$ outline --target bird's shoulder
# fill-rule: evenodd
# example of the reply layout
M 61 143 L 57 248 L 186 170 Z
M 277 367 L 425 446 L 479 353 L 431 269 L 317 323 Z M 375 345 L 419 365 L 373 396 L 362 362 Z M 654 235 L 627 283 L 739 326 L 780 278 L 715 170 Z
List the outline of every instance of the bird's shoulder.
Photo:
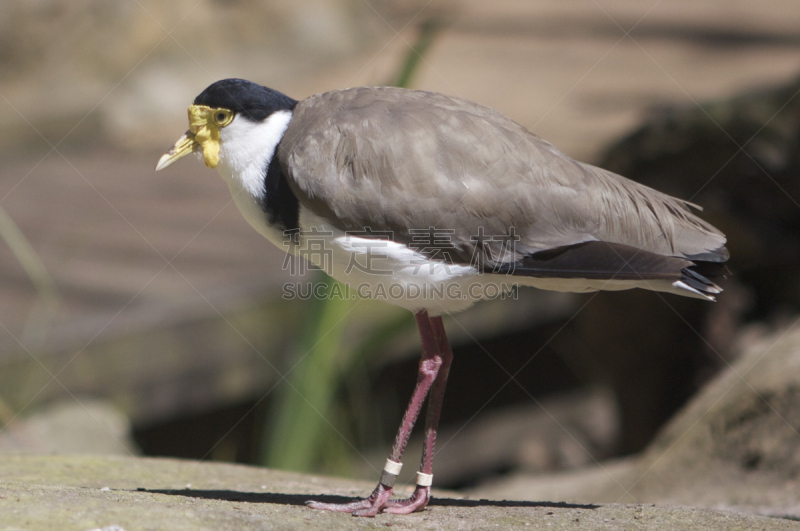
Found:
M 554 147 L 511 119 L 490 108 L 471 101 L 439 93 L 391 87 L 360 87 L 317 94 L 299 102 L 293 112 L 293 117 L 282 143 L 282 149 L 296 158 L 302 155 L 304 150 L 324 148 L 337 149 L 336 155 L 346 156 L 350 155 L 368 158 L 373 155 L 400 156 L 413 152 L 440 156 L 447 153 L 457 154 L 473 160 L 502 159 L 509 149 L 518 149 L 523 154 L 530 154 L 532 143 L 545 153 L 557 153 Z

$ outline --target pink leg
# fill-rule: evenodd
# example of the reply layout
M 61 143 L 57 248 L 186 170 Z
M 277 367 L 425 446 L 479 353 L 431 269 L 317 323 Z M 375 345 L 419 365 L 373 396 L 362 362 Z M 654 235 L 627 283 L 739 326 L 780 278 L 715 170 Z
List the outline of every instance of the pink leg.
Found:
M 430 319 L 436 336 L 442 361 L 437 377 L 432 387 L 428 407 L 425 428 L 425 436 L 420 471 L 425 474 L 432 474 L 432 465 L 437 432 L 447 380 L 453 356 L 452 351 L 446 336 L 442 318 L 437 316 Z M 418 485 L 410 498 L 406 500 L 388 501 L 385 507 L 385 512 L 400 514 L 405 514 L 423 510 L 430 500 L 430 486 Z
M 419 365 L 417 382 L 410 402 L 405 413 L 391 452 L 390 459 L 399 464 L 414 425 L 419 415 L 422 405 L 432 385 L 437 378 L 442 362 L 442 357 L 439 352 L 441 341 L 435 331 L 433 321 L 440 318 L 429 318 L 427 311 L 423 310 L 415 314 L 422 343 L 422 358 Z M 310 508 L 346 512 L 351 512 L 356 516 L 374 516 L 383 510 L 393 492 L 394 477 L 388 476 L 382 476 L 381 480 L 368 498 L 345 504 L 324 503 L 312 501 L 305 502 Z M 438 412 L 436 416 L 438 422 Z

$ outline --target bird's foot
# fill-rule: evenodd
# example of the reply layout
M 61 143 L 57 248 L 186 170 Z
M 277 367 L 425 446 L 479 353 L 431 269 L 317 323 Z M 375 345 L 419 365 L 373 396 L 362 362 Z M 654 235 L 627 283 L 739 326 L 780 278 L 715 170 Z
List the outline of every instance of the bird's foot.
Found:
M 355 516 L 374 517 L 383 510 L 389 500 L 393 491 L 393 488 L 388 488 L 381 484 L 379 484 L 368 498 L 348 503 L 326 503 L 313 501 L 307 501 L 306 504 L 309 508 L 342 512 L 350 512 Z
M 427 505 L 430 500 L 430 486 L 417 486 L 411 497 L 405 500 L 388 500 L 384 506 L 383 512 L 397 514 L 409 514 L 415 512 L 422 511 Z

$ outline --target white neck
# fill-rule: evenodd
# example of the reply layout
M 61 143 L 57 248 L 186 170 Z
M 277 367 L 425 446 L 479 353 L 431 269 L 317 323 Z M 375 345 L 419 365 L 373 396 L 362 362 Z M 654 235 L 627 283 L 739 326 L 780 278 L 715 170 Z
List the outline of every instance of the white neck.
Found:
M 292 117 L 292 111 L 282 110 L 274 113 L 262 122 L 253 122 L 238 115 L 228 126 L 220 129 L 219 171 L 225 176 L 239 181 L 243 189 L 255 198 L 262 198 L 265 194 L 265 173 L 277 146 L 287 128 Z

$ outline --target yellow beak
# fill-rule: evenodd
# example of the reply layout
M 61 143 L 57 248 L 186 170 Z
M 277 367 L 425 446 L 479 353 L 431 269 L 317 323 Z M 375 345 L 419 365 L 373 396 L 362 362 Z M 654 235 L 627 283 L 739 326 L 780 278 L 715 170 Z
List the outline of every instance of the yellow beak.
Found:
M 198 148 L 202 148 L 205 164 L 210 168 L 215 168 L 219 161 L 220 139 L 219 124 L 215 122 L 213 116 L 218 110 L 203 105 L 191 105 L 188 110 L 190 128 L 175 144 L 169 151 L 160 158 L 156 166 L 155 172 L 165 168 Z M 232 116 L 228 110 L 228 116 Z M 222 122 L 225 126 L 228 122 Z
M 159 171 L 169 166 L 181 158 L 193 152 L 200 144 L 195 140 L 195 136 L 191 131 L 187 131 L 175 144 L 171 149 L 160 158 L 155 168 L 155 171 Z

